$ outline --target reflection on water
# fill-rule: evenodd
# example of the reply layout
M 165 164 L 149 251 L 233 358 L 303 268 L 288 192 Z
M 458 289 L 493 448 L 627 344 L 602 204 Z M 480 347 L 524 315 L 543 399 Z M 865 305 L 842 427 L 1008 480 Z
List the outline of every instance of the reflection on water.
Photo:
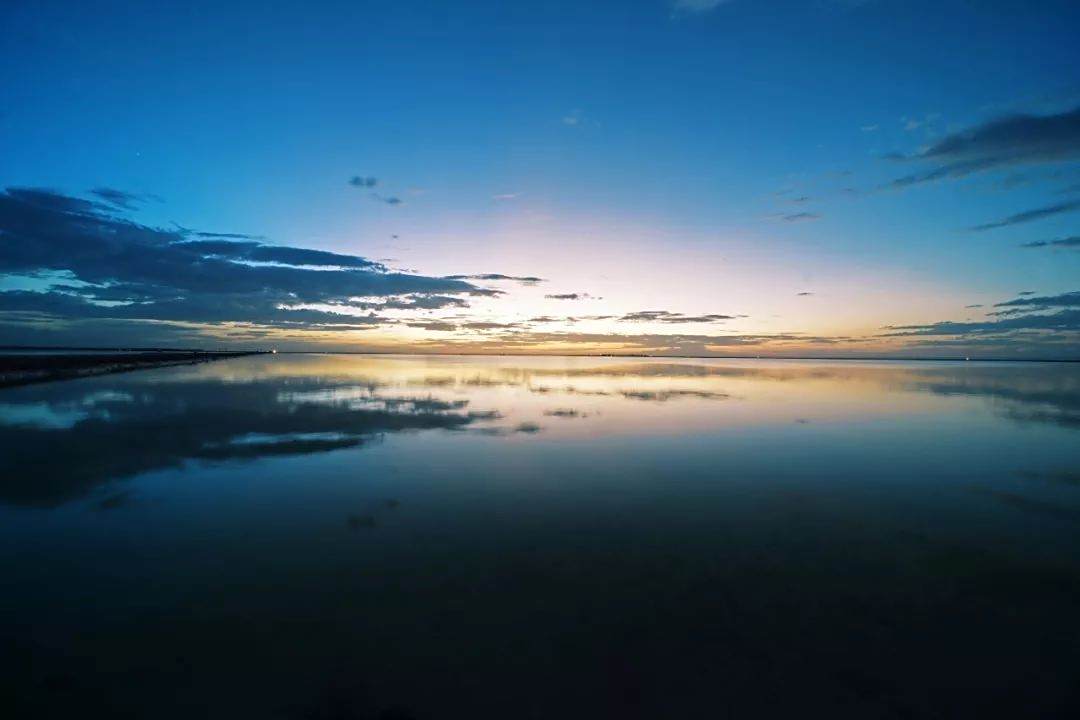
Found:
M 657 717 L 807 713 L 846 717 L 949 717 L 995 711 L 1063 718 L 1080 709 L 1072 674 L 1080 655 L 1080 368 L 1070 364 L 918 363 L 280 355 L 26 387 L 0 391 L 0 554 L 6 574 L 2 655 L 5 691 L 38 717 L 107 712 L 119 717 Z

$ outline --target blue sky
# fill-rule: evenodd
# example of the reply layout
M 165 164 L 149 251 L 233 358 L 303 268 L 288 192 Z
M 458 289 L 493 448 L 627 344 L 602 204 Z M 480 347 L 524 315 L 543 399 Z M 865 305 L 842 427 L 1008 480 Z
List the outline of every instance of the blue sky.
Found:
M 286 346 L 441 350 L 733 352 L 732 346 L 761 353 L 1077 354 L 1074 291 L 1080 290 L 1080 250 L 1064 241 L 1080 234 L 1080 130 L 1070 114 L 1080 106 L 1080 6 L 1073 2 L 937 2 L 794 0 L 646 2 L 6 3 L 0 11 L 0 187 L 49 189 L 67 198 L 90 198 L 94 188 L 114 188 L 139 197 L 100 211 L 146 228 L 256 235 L 263 243 L 364 257 L 420 278 L 496 273 L 544 278 L 545 282 L 469 281 L 501 295 L 469 295 L 465 305 L 376 313 L 387 320 L 361 329 L 244 316 L 179 324 L 175 314 L 103 318 L 100 311 L 32 307 L 58 291 L 40 273 L 64 270 L 61 263 L 0 265 L 0 287 L 23 295 L 0 295 L 0 341 L 57 344 L 138 338 L 236 344 L 267 338 Z M 886 337 L 886 326 L 930 327 L 939 322 L 994 323 L 991 305 L 1016 299 L 1023 290 L 1058 302 L 1027 309 L 1036 319 L 1066 312 L 1059 322 L 920 337 Z M 1009 157 L 991 160 L 980 148 L 926 155 L 928 150 L 1015 116 L 1051 119 L 1007 126 Z M 731 317 L 707 323 L 622 321 L 640 310 Z M 888 184 L 957 162 L 978 166 L 897 190 Z M 969 229 L 1042 208 L 1057 210 L 980 232 Z M 310 309 L 341 314 L 346 297 L 326 297 Z M 20 233 L 21 242 L 49 243 L 48 231 Z M 435 333 L 408 325 L 420 321 L 455 325 Z M 125 282 L 94 271 L 99 287 Z M 350 185 L 353 176 L 376 178 L 375 187 Z M 572 293 L 589 298 L 567 301 L 544 297 Z

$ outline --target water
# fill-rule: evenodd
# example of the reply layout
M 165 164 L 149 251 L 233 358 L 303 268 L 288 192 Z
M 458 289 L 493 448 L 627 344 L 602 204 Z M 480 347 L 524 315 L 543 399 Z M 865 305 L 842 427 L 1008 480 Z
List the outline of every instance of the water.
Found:
M 1080 366 L 1064 364 L 940 363 L 277 355 L 23 387 L 0 392 L 0 527 L 2 696 L 16 703 L 13 717 L 282 718 L 912 717 L 1077 716 L 1080 643 Z

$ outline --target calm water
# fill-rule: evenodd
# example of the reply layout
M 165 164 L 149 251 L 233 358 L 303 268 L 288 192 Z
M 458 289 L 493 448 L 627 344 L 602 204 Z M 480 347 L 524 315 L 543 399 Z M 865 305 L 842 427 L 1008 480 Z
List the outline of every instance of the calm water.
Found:
M 16 702 L 14 717 L 412 718 L 967 717 L 1077 717 L 1080 704 L 1080 367 L 1066 364 L 899 363 L 278 355 L 0 390 L 0 635 L 5 703 Z

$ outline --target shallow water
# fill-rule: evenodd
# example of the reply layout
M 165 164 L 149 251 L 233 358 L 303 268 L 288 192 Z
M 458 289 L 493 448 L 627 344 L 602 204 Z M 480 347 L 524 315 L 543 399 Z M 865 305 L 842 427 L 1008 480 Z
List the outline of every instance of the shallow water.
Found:
M 949 363 L 277 355 L 0 390 L 0 542 L 3 696 L 15 699 L 16 716 L 208 717 L 329 718 L 861 717 L 1076 716 L 1080 708 L 1075 682 L 1080 653 L 1080 366 L 1067 364 Z

